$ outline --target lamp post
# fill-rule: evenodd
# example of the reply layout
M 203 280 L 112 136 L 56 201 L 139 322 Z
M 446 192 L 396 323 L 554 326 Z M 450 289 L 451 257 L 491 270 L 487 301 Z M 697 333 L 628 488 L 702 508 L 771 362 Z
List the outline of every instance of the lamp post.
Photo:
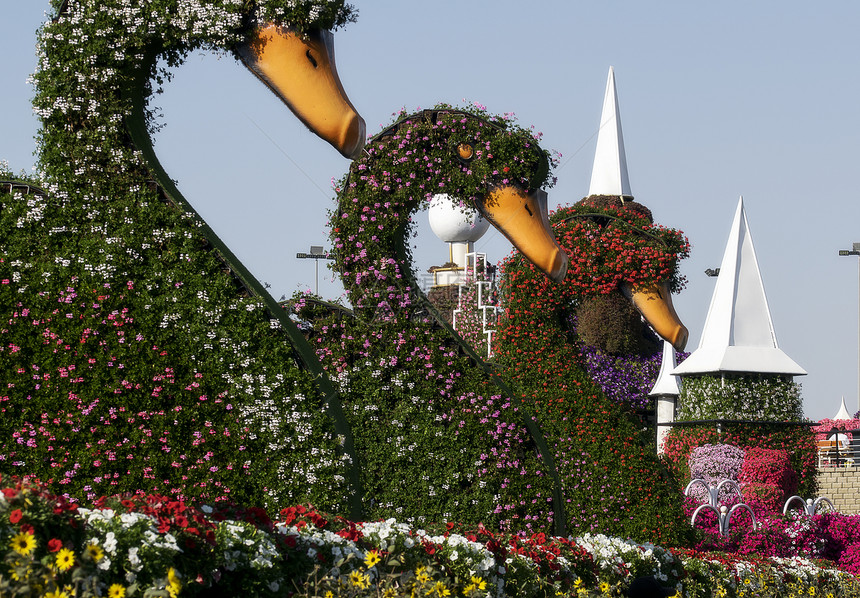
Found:
M 860 410 L 860 292 L 858 295 L 858 410 Z M 860 256 L 860 243 L 854 242 L 851 250 L 839 250 L 839 256 Z M 858 280 L 860 280 L 860 260 L 858 260 Z
M 335 259 L 334 256 L 330 256 L 324 249 L 322 246 L 311 246 L 309 253 L 300 252 L 295 255 L 299 259 L 315 259 L 315 295 L 319 296 L 318 287 L 318 265 L 320 259 Z

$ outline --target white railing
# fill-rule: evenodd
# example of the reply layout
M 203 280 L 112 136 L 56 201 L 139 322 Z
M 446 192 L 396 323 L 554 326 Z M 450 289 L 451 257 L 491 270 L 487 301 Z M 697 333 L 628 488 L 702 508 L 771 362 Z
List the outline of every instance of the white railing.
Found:
M 485 280 L 479 280 L 478 273 L 478 264 L 481 260 L 483 267 L 483 273 L 487 272 L 487 261 L 485 253 L 469 252 L 466 256 L 464 279 L 471 282 L 459 283 L 458 307 L 453 310 L 452 321 L 453 328 L 457 330 L 457 315 L 463 312 L 464 307 L 463 303 L 464 295 L 468 293 L 468 288 L 474 284 L 477 288 L 477 308 L 481 312 L 482 332 L 486 336 L 487 352 L 486 358 L 492 358 L 492 339 L 499 310 L 499 306 L 489 302 L 492 301 L 493 282 Z
M 828 434 L 828 439 L 817 441 L 817 463 L 819 468 L 842 467 L 860 467 L 860 434 L 849 434 L 841 431 L 833 434 Z

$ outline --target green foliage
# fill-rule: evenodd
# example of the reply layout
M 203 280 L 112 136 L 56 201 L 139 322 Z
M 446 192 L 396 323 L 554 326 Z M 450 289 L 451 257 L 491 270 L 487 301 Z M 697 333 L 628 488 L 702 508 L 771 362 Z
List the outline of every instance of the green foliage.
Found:
M 659 350 L 659 344 L 654 336 L 643 322 L 641 316 L 628 299 L 618 292 L 607 295 L 599 295 L 582 299 L 576 311 L 577 325 L 577 334 L 583 343 L 612 355 L 633 355 L 650 356 Z
M 783 376 L 750 374 L 746 375 L 724 375 L 685 376 L 679 401 L 677 420 L 682 421 L 712 419 L 732 419 L 772 421 L 799 421 L 803 419 L 802 403 L 799 384 Z

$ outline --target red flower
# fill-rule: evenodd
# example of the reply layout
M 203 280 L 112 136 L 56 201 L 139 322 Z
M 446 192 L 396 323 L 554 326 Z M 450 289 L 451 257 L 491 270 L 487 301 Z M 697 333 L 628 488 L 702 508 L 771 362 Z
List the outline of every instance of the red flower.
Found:
M 23 515 L 22 511 L 19 509 L 14 509 L 9 515 L 9 519 L 12 524 L 16 524 L 22 519 Z
M 62 541 L 56 538 L 53 538 L 48 541 L 48 548 L 49 552 L 54 553 L 58 552 L 63 546 Z

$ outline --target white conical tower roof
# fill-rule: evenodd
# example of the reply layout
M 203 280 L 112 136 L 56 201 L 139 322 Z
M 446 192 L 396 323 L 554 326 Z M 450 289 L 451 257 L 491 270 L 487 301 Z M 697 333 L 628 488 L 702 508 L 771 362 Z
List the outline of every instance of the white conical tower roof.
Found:
M 742 196 L 738 205 L 699 346 L 686 360 L 673 371 L 674 375 L 698 374 L 724 372 L 805 375 L 806 371 L 779 349 L 744 208 Z
M 832 418 L 835 420 L 849 420 L 853 419 L 852 415 L 848 411 L 845 400 L 843 395 L 841 402 L 841 406 L 837 414 Z
M 614 69 L 610 67 L 606 88 L 589 191 L 588 195 L 607 195 L 620 196 L 624 198 L 632 198 L 629 181 L 615 82 Z
M 676 353 L 674 347 L 668 342 L 664 341 L 661 367 L 655 384 L 648 396 L 680 396 L 679 379 L 671 374 L 677 365 Z

